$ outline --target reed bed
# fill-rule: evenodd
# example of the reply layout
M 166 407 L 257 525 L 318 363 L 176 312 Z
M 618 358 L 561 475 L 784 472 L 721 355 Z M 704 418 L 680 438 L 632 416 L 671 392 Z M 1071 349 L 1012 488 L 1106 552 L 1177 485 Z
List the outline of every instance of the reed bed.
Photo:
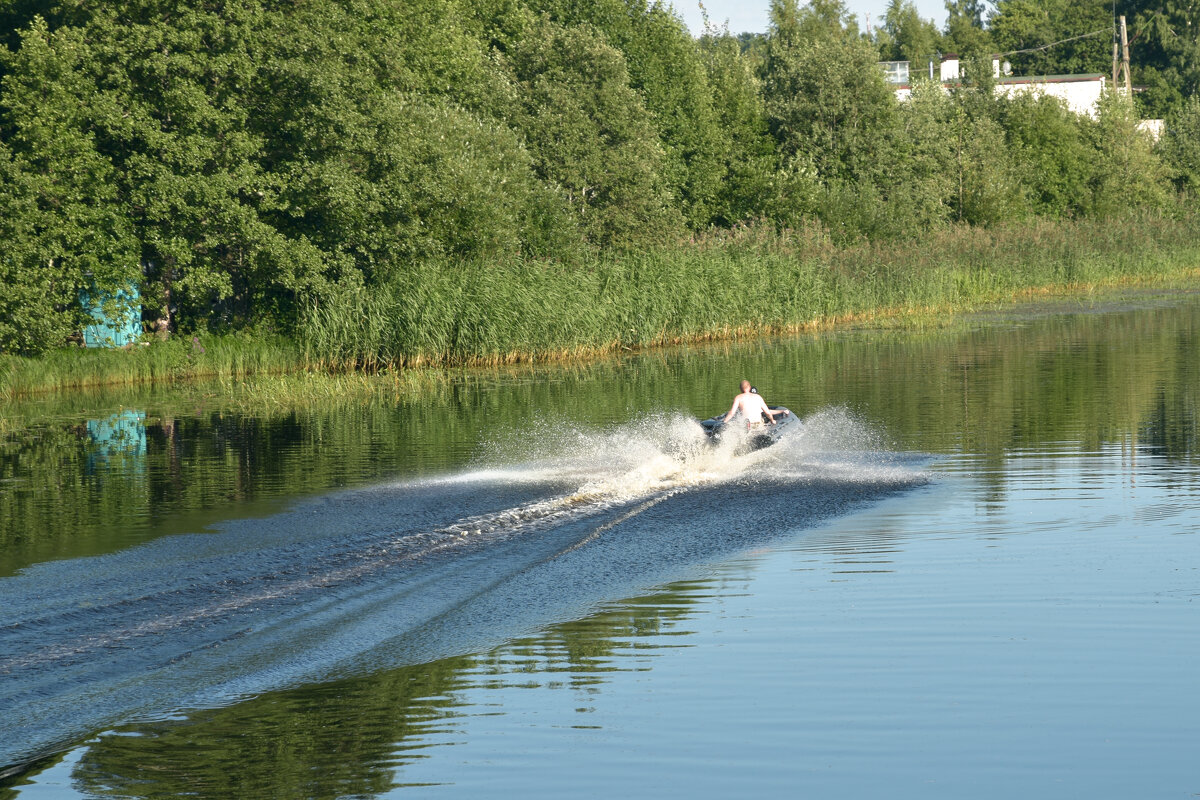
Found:
M 0 355 L 0 399 L 60 389 L 303 372 L 390 372 L 399 390 L 405 370 L 572 360 L 661 345 L 803 331 L 852 324 L 924 325 L 956 313 L 1047 294 L 1086 293 L 1102 287 L 1140 284 L 1186 286 L 1200 285 L 1200 214 L 1143 216 L 1122 220 L 1034 220 L 997 228 L 950 227 L 904 241 L 836 243 L 819 227 L 780 232 L 760 226 L 721 231 L 686 244 L 633 253 L 597 253 L 572 263 L 530 261 L 428 263 L 399 272 L 393 279 L 373 288 L 347 287 L 306 310 L 294 340 L 275 335 L 185 336 L 124 351 L 63 350 L 37 360 Z M 282 395 L 330 390 L 296 380 L 267 384 Z
M 140 346 L 115 350 L 102 349 L 64 348 L 40 358 L 25 358 L 8 355 L 0 356 L 0 399 L 10 401 L 16 397 L 54 391 L 106 386 L 171 383 L 211 378 L 233 378 L 255 375 L 292 372 L 304 367 L 302 350 L 296 343 L 281 336 L 241 333 L 227 335 L 182 336 L 166 341 L 150 340 Z
M 380 288 L 348 290 L 311 309 L 303 324 L 306 361 L 325 368 L 349 369 L 568 360 L 587 355 L 676 343 L 806 330 L 865 322 L 902 324 L 1046 293 L 1085 292 L 1106 286 L 1171 282 L 1194 285 L 1200 275 L 1200 219 L 1143 217 L 1123 222 L 1038 220 L 1002 228 L 949 228 L 909 241 L 835 246 L 821 229 L 782 232 L 750 228 L 702 239 L 687 246 L 618 255 L 600 254 L 576 263 L 447 263 L 408 272 Z

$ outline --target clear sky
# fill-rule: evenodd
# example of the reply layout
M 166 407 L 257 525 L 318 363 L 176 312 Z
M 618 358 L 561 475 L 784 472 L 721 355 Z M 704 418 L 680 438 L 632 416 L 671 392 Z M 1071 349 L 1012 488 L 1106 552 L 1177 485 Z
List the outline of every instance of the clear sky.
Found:
M 704 0 L 711 21 L 719 27 L 728 19 L 730 31 L 735 34 L 741 32 L 766 32 L 770 0 Z M 849 10 L 857 16 L 860 29 L 865 29 L 864 16 L 869 16 L 872 26 L 876 26 L 886 7 L 886 0 L 845 0 Z M 697 0 L 671 0 L 672 4 L 681 15 L 694 34 L 701 34 L 703 26 Z M 921 17 L 934 20 L 940 29 L 945 24 L 946 14 L 943 0 L 914 0 Z

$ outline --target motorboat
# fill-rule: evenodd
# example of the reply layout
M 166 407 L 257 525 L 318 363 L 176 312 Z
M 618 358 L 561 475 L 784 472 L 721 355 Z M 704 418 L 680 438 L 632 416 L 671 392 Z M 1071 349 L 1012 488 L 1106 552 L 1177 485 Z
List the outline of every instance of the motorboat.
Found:
M 802 424 L 794 413 L 782 406 L 769 406 L 772 411 L 782 411 L 787 413 L 775 416 L 774 425 L 767 414 L 763 413 L 761 424 L 749 423 L 741 416 L 735 416 L 729 423 L 724 423 L 725 413 L 723 413 L 698 422 L 714 444 L 731 435 L 744 437 L 749 450 L 758 450 L 773 445 L 790 430 L 797 431 Z

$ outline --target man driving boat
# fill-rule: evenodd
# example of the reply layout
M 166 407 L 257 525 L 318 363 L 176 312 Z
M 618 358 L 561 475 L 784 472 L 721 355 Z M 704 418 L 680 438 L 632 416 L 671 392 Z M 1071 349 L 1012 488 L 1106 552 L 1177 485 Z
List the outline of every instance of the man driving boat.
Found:
M 769 408 L 763 399 L 753 388 L 749 380 L 742 380 L 740 385 L 741 393 L 736 396 L 732 406 L 722 422 L 727 424 L 738 412 L 746 420 L 747 430 L 762 426 L 764 413 L 770 420 L 771 424 L 775 424 L 775 415 L 786 415 L 790 413 L 785 409 L 774 411 Z

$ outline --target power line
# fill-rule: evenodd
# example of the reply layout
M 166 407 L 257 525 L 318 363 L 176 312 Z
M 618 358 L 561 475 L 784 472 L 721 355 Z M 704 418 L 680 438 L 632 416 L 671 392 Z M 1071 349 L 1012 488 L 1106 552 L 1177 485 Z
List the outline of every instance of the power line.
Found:
M 1101 29 L 1047 44 L 1038 47 L 1022 49 L 993 54 L 996 57 L 1037 52 L 1048 49 L 1054 46 L 1106 33 L 1109 33 L 1116 37 L 1116 25 L 1111 28 Z M 929 58 L 931 61 L 937 59 L 941 54 L 940 52 L 925 56 L 921 56 L 917 58 Z
M 1094 30 L 1089 34 L 1082 34 L 1068 38 L 1062 38 L 1056 42 L 1051 42 L 1040 47 L 1032 47 L 1021 50 L 1011 50 L 1007 53 L 998 53 L 995 55 L 1018 55 L 1022 53 L 1036 53 L 1040 50 L 1045 50 L 1055 46 L 1055 44 L 1063 44 L 1078 41 L 1089 36 L 1098 36 L 1101 34 L 1111 34 L 1112 28 L 1103 28 L 1099 30 Z

